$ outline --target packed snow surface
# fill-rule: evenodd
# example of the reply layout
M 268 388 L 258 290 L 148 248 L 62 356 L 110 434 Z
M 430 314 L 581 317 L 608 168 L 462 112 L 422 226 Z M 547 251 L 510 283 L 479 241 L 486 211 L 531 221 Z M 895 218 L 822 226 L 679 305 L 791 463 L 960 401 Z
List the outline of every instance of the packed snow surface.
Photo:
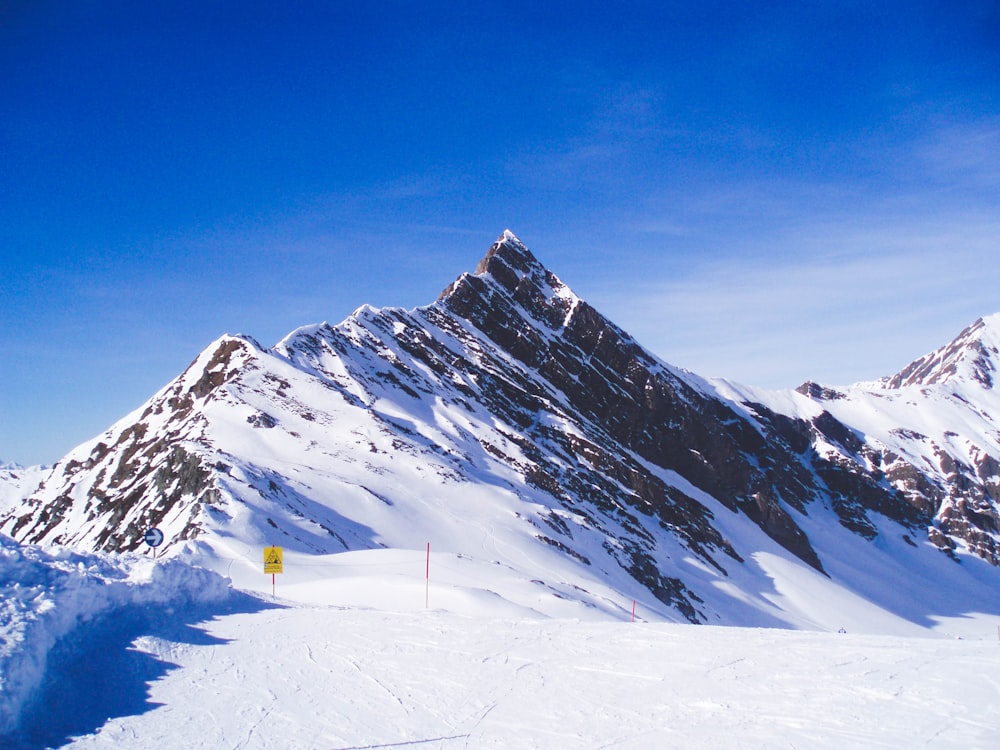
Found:
M 426 550 L 388 549 L 285 559 L 285 573 L 271 578 L 245 561 L 231 560 L 234 589 L 219 575 L 175 559 L 161 562 L 142 556 L 110 557 L 28 546 L 0 537 L 0 680 L 0 748 L 75 748 L 535 748 L 994 747 L 1000 720 L 1000 649 L 997 618 L 973 613 L 916 637 L 793 630 L 710 627 L 645 621 L 644 614 L 584 607 L 539 590 L 533 602 L 527 592 L 534 584 L 484 561 L 431 553 L 429 579 Z M 806 596 L 789 587 L 785 597 Z

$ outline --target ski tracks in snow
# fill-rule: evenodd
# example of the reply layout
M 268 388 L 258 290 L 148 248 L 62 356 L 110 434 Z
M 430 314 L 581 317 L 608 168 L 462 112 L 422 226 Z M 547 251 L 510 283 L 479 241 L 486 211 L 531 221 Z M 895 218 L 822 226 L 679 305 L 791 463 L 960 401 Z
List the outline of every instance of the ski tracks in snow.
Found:
M 275 746 L 325 750 L 371 750 L 375 748 L 558 748 L 565 750 L 604 748 L 726 748 L 738 737 L 742 747 L 989 747 L 1000 725 L 1000 695 L 994 674 L 1000 667 L 1000 648 L 996 643 L 863 636 L 699 626 L 514 619 L 475 619 L 439 610 L 414 613 L 302 606 L 224 616 L 206 625 L 210 640 L 169 652 L 174 667 L 151 683 L 148 711 L 117 719 L 71 745 L 77 748 L 142 747 L 224 747 L 242 750 L 272 750 Z

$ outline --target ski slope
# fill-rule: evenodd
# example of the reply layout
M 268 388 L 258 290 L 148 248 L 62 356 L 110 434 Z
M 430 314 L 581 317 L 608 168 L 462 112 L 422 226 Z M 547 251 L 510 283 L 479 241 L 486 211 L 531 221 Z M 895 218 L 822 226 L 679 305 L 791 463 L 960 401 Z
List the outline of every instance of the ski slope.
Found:
M 1 537 L 4 609 L 0 630 L 0 709 L 7 709 L 7 726 L 0 725 L 1 747 L 142 748 L 664 748 L 881 747 L 990 748 L 1000 728 L 1000 646 L 997 617 L 973 613 L 939 623 L 915 636 L 702 626 L 646 621 L 642 611 L 583 606 L 483 561 L 431 554 L 430 583 L 426 577 L 426 550 L 376 550 L 289 561 L 275 580 L 241 561 L 232 561 L 233 589 L 219 575 L 175 561 L 154 562 L 147 557 L 110 557 L 23 546 Z M 42 652 L 45 660 L 20 658 Z M 25 700 L 13 709 L 19 689 Z

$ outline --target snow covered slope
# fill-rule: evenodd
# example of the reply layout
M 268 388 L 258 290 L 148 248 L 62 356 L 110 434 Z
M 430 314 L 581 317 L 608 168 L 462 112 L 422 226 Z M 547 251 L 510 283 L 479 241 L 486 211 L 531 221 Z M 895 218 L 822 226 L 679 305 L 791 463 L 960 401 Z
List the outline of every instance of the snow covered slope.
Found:
M 536 618 L 511 604 L 523 583 L 500 566 L 432 556 L 435 580 L 425 609 L 424 558 L 418 551 L 375 550 L 295 562 L 296 583 L 278 583 L 278 599 L 229 591 L 216 576 L 177 561 L 42 549 L 0 537 L 0 746 L 12 750 L 48 748 L 373 748 L 377 747 L 490 748 L 663 748 L 882 747 L 993 748 L 1000 715 L 995 676 L 1000 665 L 996 618 L 955 620 L 950 625 L 963 639 L 709 627 L 647 622 L 641 608 L 635 623 L 592 616 Z
M 413 310 L 361 308 L 342 324 L 306 326 L 267 350 L 248 337 L 222 336 L 149 402 L 61 460 L 39 490 L 0 521 L 0 529 L 20 540 L 116 551 L 141 550 L 144 530 L 155 525 L 168 535 L 164 553 L 198 561 L 240 579 L 259 575 L 262 546 L 277 543 L 300 566 L 327 566 L 330 554 L 380 549 L 422 551 L 426 544 L 458 568 L 505 571 L 512 583 L 501 597 L 520 611 L 548 615 L 586 611 L 607 619 L 626 619 L 635 600 L 649 619 L 908 634 L 970 612 L 995 614 L 1000 606 L 996 562 L 995 446 L 985 426 L 997 412 L 990 385 L 965 380 L 965 362 L 989 360 L 989 343 L 970 361 L 962 346 L 902 379 L 949 370 L 931 385 L 884 383 L 838 391 L 808 384 L 800 393 L 767 393 L 723 382 L 711 383 L 656 358 L 576 295 L 508 231 L 490 248 L 474 273 L 461 275 L 433 304 Z M 918 452 L 918 433 L 946 453 Z M 982 343 L 993 324 L 986 321 L 968 340 Z M 923 422 L 933 413 L 939 433 Z
M 19 506 L 26 498 L 32 494 L 52 467 L 36 466 L 25 467 L 18 464 L 0 462 L 0 515 Z

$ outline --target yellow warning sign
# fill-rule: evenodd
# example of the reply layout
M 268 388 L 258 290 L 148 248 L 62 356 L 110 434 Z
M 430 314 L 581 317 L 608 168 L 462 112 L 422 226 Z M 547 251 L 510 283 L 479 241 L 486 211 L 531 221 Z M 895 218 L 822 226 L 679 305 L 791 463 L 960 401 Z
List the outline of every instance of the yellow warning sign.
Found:
M 264 558 L 264 573 L 268 574 L 283 573 L 283 548 L 273 546 L 264 549 L 263 560 Z

